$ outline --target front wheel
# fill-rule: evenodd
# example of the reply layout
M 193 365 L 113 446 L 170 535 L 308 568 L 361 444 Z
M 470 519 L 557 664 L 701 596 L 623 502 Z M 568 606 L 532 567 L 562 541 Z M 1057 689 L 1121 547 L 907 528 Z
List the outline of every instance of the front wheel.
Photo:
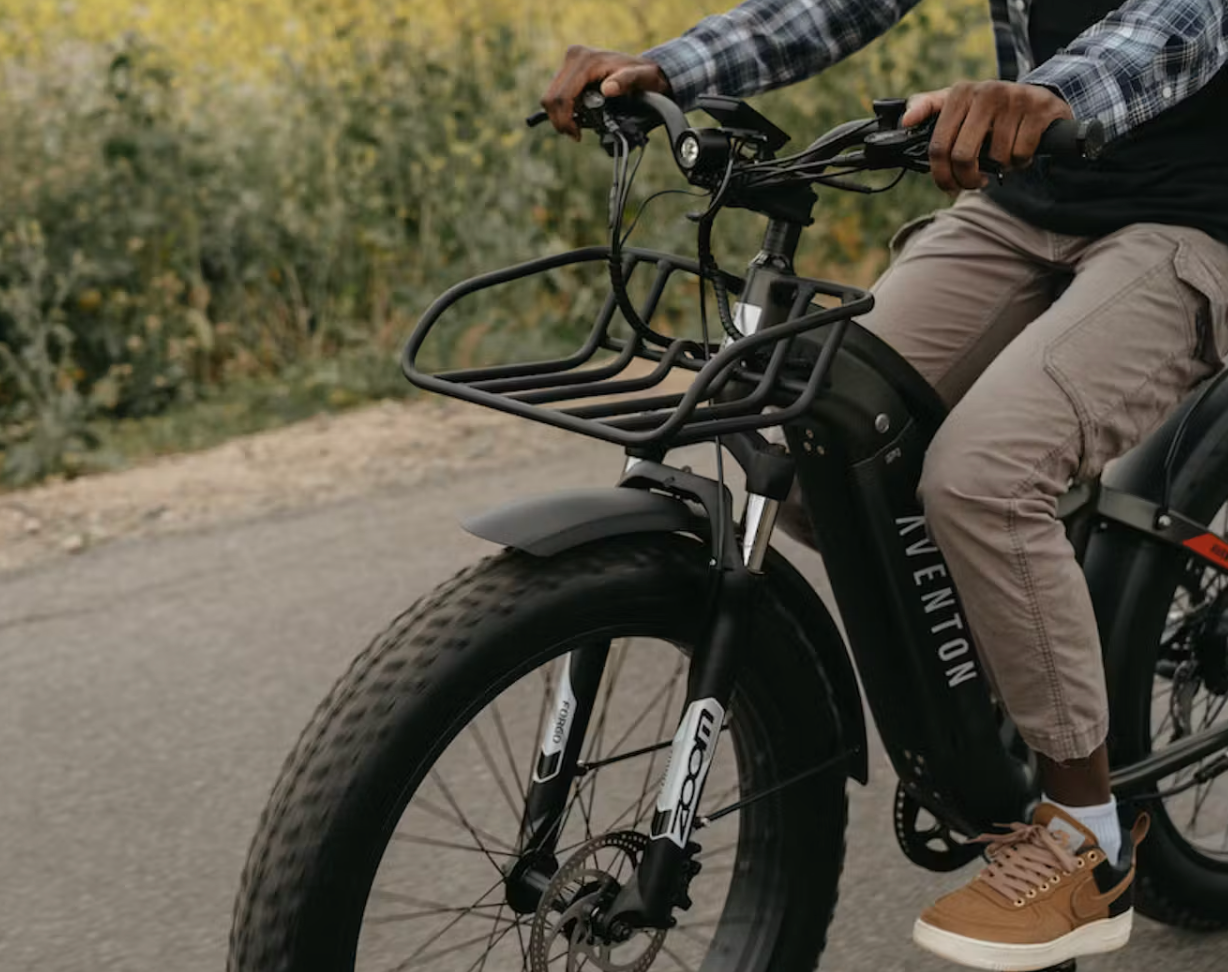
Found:
M 508 876 L 519 873 L 525 798 L 560 668 L 573 648 L 610 645 L 581 752 L 587 768 L 573 783 L 558 831 L 554 882 L 579 899 L 623 879 L 642 849 L 665 759 L 685 699 L 688 655 L 700 639 L 710 588 L 707 549 L 695 540 L 675 535 L 639 535 L 594 543 L 545 560 L 508 550 L 463 573 L 402 616 L 360 656 L 321 706 L 282 770 L 252 845 L 236 904 L 229 959 L 230 972 L 335 972 L 352 969 L 393 970 L 575 969 L 686 972 L 811 972 L 823 948 L 843 859 L 846 808 L 839 725 L 814 647 L 767 583 L 748 630 L 749 644 L 698 811 L 704 816 L 823 765 L 833 764 L 696 831 L 698 872 L 679 901 L 692 900 L 668 932 L 646 929 L 612 945 L 583 940 L 575 908 L 524 905 L 524 889 Z

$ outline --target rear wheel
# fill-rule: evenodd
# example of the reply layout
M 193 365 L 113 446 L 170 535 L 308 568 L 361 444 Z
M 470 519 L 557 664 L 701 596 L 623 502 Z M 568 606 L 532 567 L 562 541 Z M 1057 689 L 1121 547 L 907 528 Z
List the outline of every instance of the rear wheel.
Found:
M 714 821 L 696 833 L 701 869 L 686 891 L 693 903 L 667 933 L 644 930 L 613 946 L 587 940 L 580 923 L 584 900 L 625 879 L 641 851 L 668 749 L 686 695 L 687 655 L 700 637 L 709 585 L 706 547 L 681 536 L 646 535 L 601 542 L 544 560 L 508 551 L 457 577 L 403 616 L 357 660 L 319 710 L 284 767 L 253 843 L 236 905 L 229 966 L 232 972 L 434 969 L 473 972 L 484 969 L 691 970 L 811 972 L 821 952 L 835 900 L 844 847 L 845 777 L 839 764 Z M 750 630 L 756 641 L 737 684 L 699 811 L 703 816 L 827 762 L 840 753 L 839 725 L 811 643 L 768 586 Z M 524 797 L 559 669 L 568 650 L 596 643 L 611 645 L 581 754 L 590 769 L 574 782 L 559 835 L 555 881 L 559 907 L 527 910 L 506 877 L 516 871 Z
M 1118 538 L 1133 562 L 1118 603 L 1123 616 L 1117 627 L 1128 635 L 1110 642 L 1108 663 L 1114 765 L 1130 764 L 1189 737 L 1223 727 L 1228 721 L 1228 575 L 1177 549 L 1122 536 Z M 1149 792 L 1170 795 L 1141 802 L 1154 818 L 1150 835 L 1139 849 L 1139 909 L 1147 915 L 1175 926 L 1208 930 L 1228 928 L 1228 774 L 1213 775 L 1216 767 L 1228 767 L 1228 759 L 1221 751 L 1162 780 Z M 1228 518 L 1228 462 L 1221 468 L 1204 470 L 1181 510 L 1222 535 Z

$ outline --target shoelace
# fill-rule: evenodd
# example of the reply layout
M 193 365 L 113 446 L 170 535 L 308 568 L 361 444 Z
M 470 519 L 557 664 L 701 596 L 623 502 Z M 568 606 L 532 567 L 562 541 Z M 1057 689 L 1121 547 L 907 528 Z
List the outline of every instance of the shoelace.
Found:
M 1057 883 L 1063 875 L 1070 875 L 1080 864 L 1080 860 L 1070 848 L 1068 835 L 1064 832 L 1055 833 L 1043 826 L 1012 823 L 1010 833 L 984 835 L 976 839 L 988 844 L 986 855 L 991 863 L 977 876 L 996 891 L 1020 906 L 1039 891 L 1047 890 L 1051 883 Z

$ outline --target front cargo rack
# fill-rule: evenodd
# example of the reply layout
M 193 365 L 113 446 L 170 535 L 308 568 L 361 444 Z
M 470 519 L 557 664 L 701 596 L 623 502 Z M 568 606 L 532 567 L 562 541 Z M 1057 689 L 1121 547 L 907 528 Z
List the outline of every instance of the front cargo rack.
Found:
M 582 347 L 569 357 L 426 374 L 416 366 L 421 347 L 446 311 L 472 294 L 568 266 L 610 261 L 609 246 L 593 246 L 531 261 L 458 283 L 438 298 L 421 317 L 403 351 L 402 371 L 414 386 L 636 450 L 671 448 L 730 434 L 781 425 L 807 412 L 819 393 L 850 320 L 871 310 L 873 296 L 858 288 L 808 278 L 781 277 L 772 284 L 793 297 L 788 319 L 715 348 L 684 338 L 669 339 L 654 332 L 653 347 L 636 333 L 625 339 L 610 333 L 621 313 L 613 290 L 608 294 Z M 648 292 L 637 311 L 649 328 L 668 285 L 680 274 L 700 277 L 700 266 L 694 259 L 637 248 L 621 250 L 623 279 L 629 282 L 640 266 L 656 268 Z M 818 354 L 805 357 L 789 353 L 796 336 L 831 324 Z M 660 386 L 677 371 L 692 377 L 685 392 L 663 392 Z M 727 292 L 739 294 L 745 281 L 734 275 L 720 272 Z M 817 297 L 837 298 L 840 305 L 824 309 L 814 303 Z M 634 373 L 637 360 L 652 365 L 647 375 Z

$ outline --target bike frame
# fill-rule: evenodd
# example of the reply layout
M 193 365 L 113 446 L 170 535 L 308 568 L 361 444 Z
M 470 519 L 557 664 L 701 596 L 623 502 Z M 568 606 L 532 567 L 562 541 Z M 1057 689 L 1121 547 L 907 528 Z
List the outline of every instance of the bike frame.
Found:
M 973 836 L 1004 820 L 1023 819 L 1038 793 L 1026 752 L 991 695 L 958 596 L 942 555 L 929 538 L 916 493 L 925 452 L 945 413 L 929 386 L 899 356 L 855 324 L 841 320 L 802 340 L 837 348 L 825 388 L 807 414 L 784 425 L 788 456 L 752 431 L 721 439 L 748 475 L 739 547 L 731 497 L 717 482 L 664 465 L 663 449 L 631 450 L 621 486 L 670 493 L 704 509 L 713 545 L 714 591 L 705 635 L 692 657 L 686 702 L 659 793 L 649 848 L 614 902 L 596 921 L 607 929 L 636 926 L 669 927 L 671 909 L 680 903 L 679 874 L 688 873 L 698 806 L 743 655 L 743 646 L 779 505 L 798 480 L 875 723 L 903 790 L 952 829 Z M 553 849 L 579 767 L 579 748 L 597 693 L 609 646 L 601 644 L 575 650 L 568 659 L 527 801 L 522 862 L 512 883 L 541 892 L 554 868 Z M 1095 525 L 1113 521 L 1193 553 L 1218 569 L 1228 571 L 1228 542 L 1169 509 L 1098 485 L 1080 487 L 1063 500 L 1061 512 L 1079 553 Z M 792 300 L 792 261 L 799 234 L 797 225 L 772 221 L 749 272 L 736 317 L 759 331 L 789 318 Z M 1114 775 L 1115 790 L 1123 794 L 1144 789 L 1184 765 L 1228 746 L 1228 727 L 1190 738 Z

